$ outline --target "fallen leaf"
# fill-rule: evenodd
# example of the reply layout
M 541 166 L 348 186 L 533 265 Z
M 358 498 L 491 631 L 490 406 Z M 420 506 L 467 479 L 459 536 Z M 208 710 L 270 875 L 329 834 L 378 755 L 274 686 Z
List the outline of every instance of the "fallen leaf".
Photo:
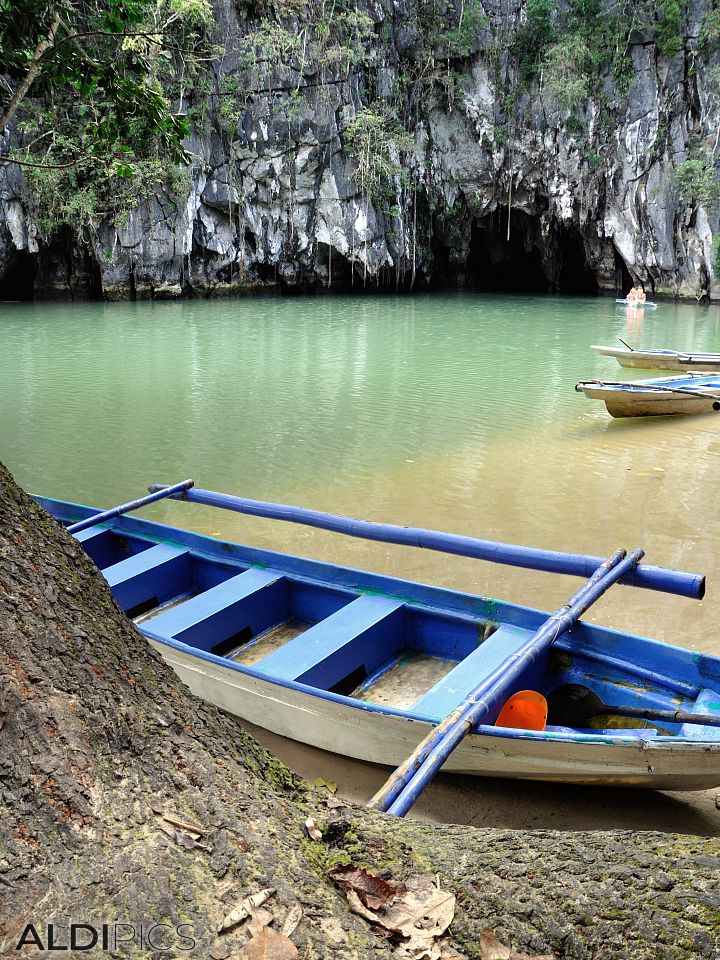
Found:
M 223 932 L 237 925 L 242 922 L 250 916 L 253 910 L 259 907 L 269 899 L 275 891 L 273 888 L 266 888 L 257 893 L 244 898 L 224 919 L 217 932 Z
M 238 960 L 297 960 L 299 954 L 297 949 L 290 939 L 274 931 L 268 927 L 264 927 L 257 937 L 253 937 L 243 948 L 238 955 Z
M 6 721 L 8 715 L 7 711 L 0 711 L 0 731 L 3 728 Z
M 286 917 L 281 931 L 282 935 L 289 938 L 297 928 L 303 917 L 303 910 L 301 904 L 295 904 L 289 911 Z
M 356 892 L 363 904 L 371 909 L 389 906 L 396 897 L 405 891 L 405 884 L 392 881 L 388 881 L 376 876 L 365 869 L 356 867 L 351 864 L 340 864 L 329 869 L 326 874 L 335 882 L 346 889 Z
M 554 955 L 550 954 L 542 955 L 530 955 L 523 953 L 519 953 L 503 945 L 497 938 L 493 931 L 486 927 L 482 932 L 479 943 L 480 953 L 481 960 L 555 960 Z
M 319 841 L 322 840 L 322 834 L 318 828 L 314 818 L 308 817 L 305 823 L 305 827 L 309 836 L 315 841 Z
M 272 924 L 274 918 L 270 912 L 261 908 L 259 909 L 251 909 L 248 921 L 244 929 L 249 933 L 250 937 L 257 937 L 264 928 Z
M 320 788 L 326 788 L 330 793 L 334 795 L 337 791 L 337 785 L 335 782 L 327 780 L 321 777 L 317 777 L 313 782 L 314 785 Z
M 153 798 L 150 802 L 150 807 L 153 813 L 159 816 L 162 816 L 164 811 L 164 803 L 158 798 Z
M 207 831 L 200 825 L 190 822 L 182 820 L 171 814 L 161 813 L 160 815 L 169 823 L 174 826 L 189 833 L 201 836 L 205 835 Z
M 436 942 L 445 932 L 453 921 L 456 899 L 451 892 L 439 889 L 431 875 L 409 877 L 405 882 L 387 881 L 352 865 L 339 865 L 326 872 L 340 885 L 345 887 L 350 909 L 367 920 L 376 927 L 384 928 L 397 938 L 402 938 L 395 951 L 396 956 L 416 960 L 440 960 L 441 948 Z

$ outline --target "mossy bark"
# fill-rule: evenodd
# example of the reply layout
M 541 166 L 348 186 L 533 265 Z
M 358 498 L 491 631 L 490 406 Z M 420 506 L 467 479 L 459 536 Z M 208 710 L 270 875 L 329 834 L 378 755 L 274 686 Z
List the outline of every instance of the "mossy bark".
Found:
M 430 870 L 458 894 L 457 915 L 450 930 L 456 951 L 477 958 L 479 931 L 486 925 L 515 948 L 569 958 L 717 958 L 720 939 L 720 848 L 717 840 L 662 834 L 618 832 L 574 833 L 485 830 L 396 820 L 351 807 L 335 809 L 254 742 L 236 722 L 192 696 L 122 614 L 104 582 L 76 542 L 23 493 L 0 464 L 0 716 L 7 714 L 0 732 L 0 955 L 11 957 L 25 924 L 33 923 L 46 944 L 45 924 L 75 922 L 188 925 L 183 932 L 196 941 L 194 950 L 134 948 L 134 956 L 226 958 L 244 938 L 235 931 L 219 939 L 216 932 L 224 915 L 244 896 L 266 886 L 277 890 L 269 905 L 279 921 L 298 902 L 306 913 L 294 937 L 303 958 L 383 958 L 394 949 L 348 910 L 344 898 L 323 875 L 328 864 L 350 859 L 398 877 Z M 151 802 L 204 826 L 203 848 L 187 849 L 160 829 Z M 303 826 L 308 814 L 314 816 L 324 833 L 323 842 L 310 841 Z

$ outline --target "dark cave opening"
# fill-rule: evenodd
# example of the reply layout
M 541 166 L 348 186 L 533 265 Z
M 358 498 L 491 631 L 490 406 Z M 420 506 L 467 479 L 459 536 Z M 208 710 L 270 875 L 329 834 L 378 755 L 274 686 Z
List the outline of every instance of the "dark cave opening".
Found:
M 536 241 L 539 237 L 539 220 L 517 210 L 511 210 L 509 240 L 506 217 L 496 214 L 473 221 L 466 270 L 466 282 L 468 287 L 481 292 L 542 293 L 549 293 L 550 285 L 543 269 L 541 248 Z
M 15 251 L 13 256 L 4 273 L 0 278 L 0 301 L 32 301 L 34 297 L 36 270 L 36 255 L 26 251 Z
M 624 260 L 617 250 L 615 252 L 615 278 L 616 294 L 620 297 L 624 297 L 634 285 L 633 279 L 626 265 Z
M 587 259 L 582 237 L 575 227 L 553 224 L 548 235 L 543 232 L 540 217 L 530 215 L 514 208 L 510 213 L 509 231 L 506 211 L 497 211 L 493 214 L 473 222 L 466 266 L 466 286 L 477 291 L 497 293 L 552 294 L 593 296 L 598 294 L 598 283 Z
M 557 231 L 556 248 L 556 255 L 559 265 L 559 270 L 557 280 L 557 292 L 564 295 L 596 296 L 599 291 L 597 280 L 586 258 L 582 237 L 575 227 L 561 225 Z

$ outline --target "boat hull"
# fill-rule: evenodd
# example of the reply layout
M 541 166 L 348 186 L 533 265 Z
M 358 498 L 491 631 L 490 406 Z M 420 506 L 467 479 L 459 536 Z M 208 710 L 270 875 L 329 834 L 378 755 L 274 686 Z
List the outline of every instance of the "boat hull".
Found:
M 675 372 L 720 372 L 720 355 L 711 355 L 706 358 L 697 354 L 684 354 L 673 351 L 643 351 L 593 345 L 593 349 L 602 355 L 616 359 L 619 365 L 624 368 L 669 370 Z
M 650 739 L 589 736 L 582 742 L 525 734 L 515 737 L 479 732 L 469 735 L 449 757 L 442 770 L 458 774 L 567 783 L 662 789 L 680 791 L 707 789 L 720 783 L 720 743 L 682 741 L 657 743 Z M 410 717 L 376 711 L 306 694 L 208 660 L 199 659 L 196 654 L 162 642 L 150 642 L 194 694 L 233 715 L 279 735 L 340 755 L 391 767 L 399 765 L 427 734 L 432 725 Z
M 484 676 L 523 648 L 548 615 L 519 605 L 228 542 L 146 520 L 117 517 L 75 534 L 105 577 L 119 603 L 180 678 L 197 695 L 233 715 L 298 742 L 363 761 L 396 767 Z M 607 717 L 585 730 L 561 725 L 561 719 L 540 732 L 493 727 L 493 713 L 450 756 L 444 768 L 455 773 L 534 780 L 691 790 L 720 784 L 720 738 L 715 727 L 675 723 L 656 725 Z M 543 656 L 529 663 L 516 688 L 550 692 L 564 684 L 585 683 L 608 704 L 649 704 L 656 709 L 683 709 L 720 717 L 720 659 L 580 621 Z M 41 499 L 40 503 L 65 524 L 90 517 L 94 508 Z
M 583 391 L 588 398 L 603 400 L 609 413 L 615 418 L 686 415 L 714 412 L 714 400 L 705 398 L 676 396 L 668 393 L 654 393 L 650 391 L 634 394 L 619 390 L 614 393 L 606 389 L 587 388 Z

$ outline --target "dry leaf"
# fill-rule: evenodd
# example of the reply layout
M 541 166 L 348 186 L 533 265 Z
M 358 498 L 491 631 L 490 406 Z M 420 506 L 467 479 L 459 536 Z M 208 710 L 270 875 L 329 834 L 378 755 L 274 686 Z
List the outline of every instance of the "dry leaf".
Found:
M 158 798 L 153 798 L 150 802 L 150 807 L 153 813 L 159 816 L 162 816 L 164 811 L 164 803 Z
M 308 817 L 305 823 L 305 827 L 309 836 L 315 841 L 319 841 L 322 840 L 322 834 L 318 828 L 314 818 Z
M 383 928 L 404 941 L 396 947 L 396 956 L 421 960 L 439 960 L 442 951 L 436 941 L 445 933 L 453 919 L 455 908 L 455 896 L 448 891 L 440 890 L 430 875 L 410 877 L 404 883 L 385 881 L 361 868 L 346 865 L 332 868 L 327 874 L 336 882 L 346 888 L 349 908 L 376 926 Z
M 303 910 L 301 904 L 295 904 L 289 911 L 285 919 L 281 932 L 283 936 L 291 937 L 301 921 L 303 916 Z
M 250 917 L 244 929 L 249 933 L 250 937 L 257 937 L 264 928 L 272 924 L 274 918 L 270 912 L 262 909 L 251 909 L 250 913 Z
M 184 848 L 189 850 L 197 848 L 199 846 L 196 841 L 188 834 L 183 831 L 175 830 L 174 833 L 174 838 L 177 844 Z
M 243 948 L 238 955 L 238 960 L 298 960 L 299 955 L 296 947 L 287 937 L 277 933 L 268 927 L 264 927 L 257 937 L 253 937 Z
M 327 780 L 321 777 L 317 777 L 312 784 L 320 788 L 326 788 L 331 794 L 335 794 L 337 791 L 337 785 L 335 782 Z
M 160 814 L 167 822 L 176 827 L 189 833 L 199 836 L 205 835 L 207 831 L 200 825 L 190 822 L 184 821 L 170 814 L 161 813 Z
M 176 835 L 176 829 L 165 820 L 161 813 L 156 812 L 151 803 L 151 809 L 153 809 L 154 817 L 156 825 L 168 835 L 174 839 Z M 158 806 L 163 807 L 159 803 Z
M 6 721 L 8 715 L 7 711 L 2 710 L 1 712 L 0 710 L 0 729 L 1 731 Z
M 217 932 L 223 932 L 241 923 L 251 915 L 252 911 L 259 907 L 269 899 L 276 890 L 267 887 L 257 893 L 244 898 L 224 919 Z
M 364 905 L 372 909 L 389 906 L 398 894 L 405 892 L 405 884 L 392 881 L 388 881 L 376 876 L 365 869 L 356 867 L 351 864 L 342 864 L 333 867 L 327 871 L 327 875 L 335 882 L 346 889 L 355 891 Z
M 479 944 L 481 960 L 556 960 L 552 954 L 532 956 L 524 953 L 519 953 L 503 945 L 497 938 L 493 931 L 488 928 L 484 928 L 481 934 Z

